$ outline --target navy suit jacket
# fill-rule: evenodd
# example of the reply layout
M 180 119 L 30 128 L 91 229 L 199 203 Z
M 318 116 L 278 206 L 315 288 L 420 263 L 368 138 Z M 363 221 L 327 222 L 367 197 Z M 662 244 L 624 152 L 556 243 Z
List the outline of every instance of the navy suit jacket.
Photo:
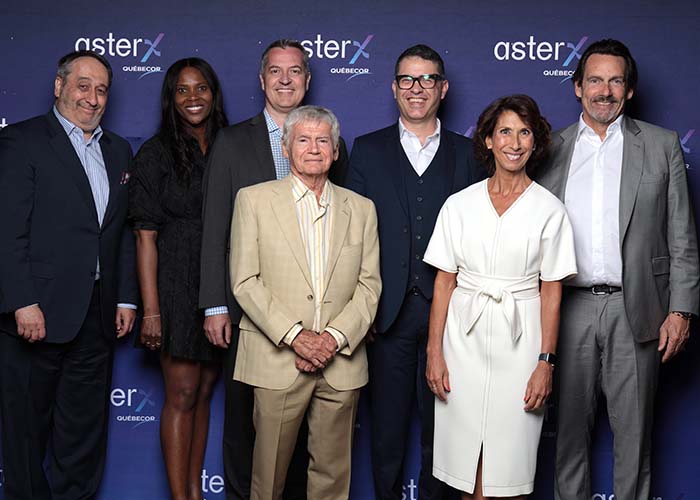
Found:
M 109 180 L 110 192 L 102 227 L 98 223 L 96 208 L 88 179 L 70 140 L 51 110 L 47 115 L 37 117 L 7 127 L 0 132 L 0 276 L 0 331 L 16 335 L 15 309 L 36 303 L 41 307 L 46 323 L 46 342 L 63 343 L 72 340 L 81 328 L 91 300 L 97 263 L 99 257 L 101 281 L 102 331 L 109 338 L 116 338 L 115 319 L 117 303 L 138 303 L 138 291 L 135 273 L 135 251 L 133 235 L 126 223 L 128 199 L 127 181 L 132 159 L 131 150 L 126 140 L 105 130 L 100 140 L 100 144 Z
M 352 149 L 346 187 L 372 200 L 375 204 L 378 216 L 381 274 L 383 289 L 374 326 L 381 333 L 386 331 L 396 319 L 406 294 L 409 276 L 410 238 L 406 238 L 405 228 L 411 227 L 407 196 L 401 170 L 403 150 L 400 141 L 398 123 L 388 127 L 357 138 Z M 472 140 L 442 128 L 440 148 L 446 148 L 448 176 L 444 179 L 445 189 L 434 195 L 442 197 L 441 204 L 452 194 L 485 177 L 485 172 L 473 157 Z

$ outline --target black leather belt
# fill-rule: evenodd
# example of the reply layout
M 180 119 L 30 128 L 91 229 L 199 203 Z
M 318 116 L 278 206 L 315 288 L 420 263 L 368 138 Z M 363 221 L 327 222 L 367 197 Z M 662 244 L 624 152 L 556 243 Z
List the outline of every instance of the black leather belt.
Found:
M 616 293 L 622 291 L 622 287 L 616 286 L 612 286 L 605 284 L 599 285 L 594 285 L 590 287 L 571 287 L 572 289 L 590 292 L 594 295 L 603 295 Z

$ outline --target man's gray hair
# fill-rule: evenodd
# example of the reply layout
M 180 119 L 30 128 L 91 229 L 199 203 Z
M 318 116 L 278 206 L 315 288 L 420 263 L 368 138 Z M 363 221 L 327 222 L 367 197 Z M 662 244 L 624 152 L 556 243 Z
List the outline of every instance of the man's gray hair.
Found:
M 338 147 L 340 134 L 339 122 L 337 118 L 331 110 L 320 106 L 309 105 L 305 105 L 292 110 L 288 115 L 283 125 L 283 132 L 282 141 L 288 152 L 291 150 L 291 135 L 294 128 L 298 123 L 310 121 L 315 123 L 324 122 L 328 123 L 331 127 L 331 139 L 334 150 Z

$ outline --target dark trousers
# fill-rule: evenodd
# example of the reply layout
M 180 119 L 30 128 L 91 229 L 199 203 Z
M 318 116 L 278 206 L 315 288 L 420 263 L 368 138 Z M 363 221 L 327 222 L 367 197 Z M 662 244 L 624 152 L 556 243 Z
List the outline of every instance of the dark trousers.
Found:
M 375 498 L 385 500 L 402 500 L 402 485 L 408 434 L 414 400 L 417 404 L 421 423 L 421 469 L 419 479 L 419 499 L 424 500 L 447 498 L 450 494 L 446 485 L 432 476 L 433 459 L 434 397 L 427 384 L 425 376 L 426 366 L 426 350 L 430 302 L 418 291 L 411 291 L 406 296 L 396 321 L 386 332 L 375 336 L 375 340 L 368 348 L 369 372 L 369 390 L 371 405 L 372 438 L 371 443 Z
M 104 470 L 109 404 L 108 398 L 111 379 L 114 342 L 103 335 L 99 299 L 99 286 L 95 285 L 91 303 L 85 320 L 76 337 L 70 342 L 63 344 L 52 344 L 44 342 L 31 343 L 10 334 L 0 333 L 0 405 L 2 421 L 2 447 L 4 463 L 4 495 L 7 500 L 76 500 L 92 498 L 97 490 Z M 43 467 L 49 442 L 51 453 L 47 458 L 48 470 L 46 475 Z
M 232 341 L 224 360 L 225 402 L 225 409 L 223 439 L 223 456 L 226 496 L 227 500 L 248 500 L 250 497 L 253 453 L 255 441 L 255 432 L 253 424 L 253 414 L 254 402 L 253 387 L 233 379 L 238 341 L 240 332 L 237 325 L 232 325 Z M 300 429 L 295 449 L 289 467 L 283 496 L 284 500 L 297 500 L 306 499 L 307 472 L 309 457 L 307 449 L 308 427 L 305 419 Z

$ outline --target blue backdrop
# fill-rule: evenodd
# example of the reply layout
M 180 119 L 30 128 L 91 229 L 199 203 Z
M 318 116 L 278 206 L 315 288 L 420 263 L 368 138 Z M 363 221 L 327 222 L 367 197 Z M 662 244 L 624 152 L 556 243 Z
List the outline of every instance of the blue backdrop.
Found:
M 626 42 L 638 61 L 641 79 L 627 114 L 677 131 L 683 144 L 692 190 L 699 199 L 700 117 L 697 92 L 700 70 L 696 47 L 700 46 L 700 8 L 694 0 L 668 0 L 664 2 L 592 0 L 567 6 L 564 2 L 547 0 L 529 2 L 442 0 L 430 3 L 407 0 L 320 2 L 315 0 L 246 2 L 226 0 L 203 2 L 168 0 L 107 2 L 32 0 L 0 3 L 0 53 L 4 62 L 0 77 L 0 127 L 47 111 L 50 107 L 57 59 L 69 50 L 87 48 L 106 53 L 116 73 L 103 125 L 128 138 L 135 150 L 157 130 L 159 95 L 164 70 L 178 58 L 195 55 L 208 59 L 222 80 L 228 117 L 232 124 L 258 113 L 264 104 L 257 77 L 261 52 L 271 40 L 282 37 L 301 39 L 311 54 L 312 82 L 306 102 L 331 107 L 337 114 L 348 145 L 359 135 L 388 125 L 397 118 L 390 87 L 395 59 L 404 48 L 422 41 L 439 50 L 445 61 L 450 88 L 440 115 L 445 127 L 470 136 L 480 111 L 497 96 L 524 91 L 535 98 L 555 129 L 574 122 L 580 111 L 569 79 L 583 50 L 592 41 L 609 36 Z M 168 491 L 160 453 L 158 425 L 164 390 L 156 357 L 132 348 L 129 339 L 118 347 L 114 372 L 108 462 L 99 499 L 166 499 Z M 696 451 L 700 445 L 700 377 L 697 369 L 700 348 L 693 337 L 687 350 L 661 371 L 654 435 L 653 497 L 668 500 L 700 498 L 700 464 Z M 212 407 L 210 436 L 202 478 L 206 499 L 223 499 L 221 444 L 223 404 L 220 383 Z M 351 498 L 372 498 L 367 407 L 363 399 L 357 425 Z M 597 431 L 594 448 L 594 500 L 613 499 L 611 434 L 604 418 Z M 552 458 L 556 404 L 550 404 L 543 434 L 535 499 L 552 499 Z M 404 499 L 417 499 L 417 430 L 414 426 L 412 451 L 405 474 Z

